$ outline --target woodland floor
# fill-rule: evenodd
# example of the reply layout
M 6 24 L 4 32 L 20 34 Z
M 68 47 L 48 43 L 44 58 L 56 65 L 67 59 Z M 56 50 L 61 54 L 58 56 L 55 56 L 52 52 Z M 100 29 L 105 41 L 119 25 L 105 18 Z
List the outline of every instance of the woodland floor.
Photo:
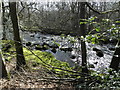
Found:
M 31 65 L 30 61 L 29 64 L 28 63 L 27 68 L 23 69 L 22 72 L 19 72 L 15 70 L 15 64 L 14 62 L 10 63 L 12 62 L 8 62 L 6 63 L 7 69 L 8 72 L 9 70 L 9 79 L 0 79 L 0 88 L 2 88 L 2 90 L 17 90 L 15 89 L 20 90 L 45 90 L 43 89 L 48 90 L 74 90 L 73 86 L 70 84 L 72 83 L 66 82 L 56 80 L 44 79 L 48 77 L 53 77 L 53 75 L 52 74 L 48 74 L 43 67 L 37 66 L 39 67 L 33 67 L 29 66 Z

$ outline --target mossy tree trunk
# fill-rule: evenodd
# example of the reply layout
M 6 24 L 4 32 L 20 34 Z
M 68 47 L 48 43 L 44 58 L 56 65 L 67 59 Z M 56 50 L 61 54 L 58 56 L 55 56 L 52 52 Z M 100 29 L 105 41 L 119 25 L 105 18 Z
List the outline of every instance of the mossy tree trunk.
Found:
M 23 48 L 21 42 L 19 31 L 18 22 L 16 11 L 16 2 L 9 2 L 10 13 L 11 19 L 13 26 L 14 40 L 15 42 L 16 54 L 17 61 L 15 62 L 17 62 L 16 67 L 17 70 L 20 70 L 21 68 L 21 66 L 26 65 L 25 59 L 23 53 Z

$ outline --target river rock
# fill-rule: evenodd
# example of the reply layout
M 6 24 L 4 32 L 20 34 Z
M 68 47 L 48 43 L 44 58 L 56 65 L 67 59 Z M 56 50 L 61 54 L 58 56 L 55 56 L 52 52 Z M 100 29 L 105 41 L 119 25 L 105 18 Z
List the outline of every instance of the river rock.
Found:
M 102 51 L 103 50 L 101 50 L 97 48 L 93 48 L 93 51 L 96 51 L 96 55 L 100 57 L 103 57 L 104 55 Z
M 115 51 L 115 47 L 110 47 L 109 50 L 114 51 Z
M 26 45 L 27 46 L 31 46 L 33 44 L 31 42 L 27 42 Z
M 39 45 L 35 45 L 35 49 L 38 50 L 43 50 L 43 46 Z
M 89 68 L 95 68 L 95 67 L 92 63 L 91 65 L 90 63 Z
M 71 59 L 75 59 L 77 57 L 75 55 L 71 55 L 70 57 Z
M 69 47 L 70 48 L 60 48 L 61 51 L 66 51 L 64 52 L 69 51 L 71 51 L 69 52 L 73 51 L 73 49 Z
M 33 34 L 31 35 L 30 36 L 30 37 L 34 37 L 36 35 Z
M 56 53 L 57 49 L 56 51 L 56 48 L 52 48 L 51 52 L 52 51 L 54 53 Z
M 58 48 L 60 47 L 56 44 L 52 44 L 48 47 L 53 48 Z

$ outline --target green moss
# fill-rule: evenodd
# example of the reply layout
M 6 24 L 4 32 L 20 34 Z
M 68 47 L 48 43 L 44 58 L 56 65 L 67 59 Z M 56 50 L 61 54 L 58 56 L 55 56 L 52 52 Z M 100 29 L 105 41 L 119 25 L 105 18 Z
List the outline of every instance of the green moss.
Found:
M 31 60 L 33 62 L 44 64 L 43 62 L 44 62 L 47 64 L 54 66 L 54 67 L 58 67 L 58 68 L 70 69 L 70 67 L 69 64 L 67 62 L 63 62 L 56 59 L 55 59 L 55 57 L 50 53 L 49 52 L 43 52 L 38 50 L 34 50 L 31 52 L 30 51 L 24 48 L 24 55 L 25 55 L 25 59 L 26 59 L 26 61 L 30 61 Z M 35 56 L 36 54 L 38 57 Z M 32 52 L 34 53 L 33 55 Z M 40 57 L 38 58 L 38 57 Z M 41 61 L 41 60 L 43 60 Z M 42 62 L 42 61 L 44 61 Z M 35 54 L 35 55 L 34 54 Z M 39 58 L 40 58 L 40 59 Z
M 63 62 L 59 60 L 55 59 L 55 58 L 51 53 L 47 52 L 43 52 L 38 50 L 35 50 L 31 51 L 35 54 L 33 54 L 28 50 L 24 48 L 24 53 L 26 61 L 30 62 L 28 61 L 30 61 L 34 64 L 31 66 L 36 66 L 34 67 L 41 65 L 46 65 L 46 64 L 57 68 L 54 68 L 49 67 L 45 67 L 54 73 L 57 73 L 57 76 L 60 77 L 64 77 L 69 76 L 69 73 L 71 76 L 72 73 L 67 71 L 63 71 L 66 70 L 72 70 L 73 67 L 70 67 L 68 63 L 67 62 Z M 35 55 L 39 56 L 39 58 L 35 56 Z M 58 68 L 62 68 L 60 69 L 55 69 Z M 64 70 L 60 70 L 63 69 L 64 69 Z M 35 64 L 36 63 L 38 64 Z

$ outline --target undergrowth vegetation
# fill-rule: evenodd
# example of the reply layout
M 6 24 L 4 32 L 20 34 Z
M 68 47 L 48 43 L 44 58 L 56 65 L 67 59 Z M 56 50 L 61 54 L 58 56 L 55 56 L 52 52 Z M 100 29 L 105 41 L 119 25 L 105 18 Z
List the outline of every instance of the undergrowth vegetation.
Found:
M 79 66 L 72 67 L 71 68 L 67 62 L 63 62 L 59 60 L 58 60 L 49 52 L 43 51 L 45 52 L 38 50 L 30 50 L 29 48 L 25 47 L 23 48 L 25 59 L 26 61 L 28 66 L 30 66 L 32 70 L 38 70 L 41 68 L 35 68 L 37 67 L 41 67 L 41 65 L 44 69 L 44 72 L 55 75 L 55 77 L 61 78 L 62 81 L 62 78 L 68 78 L 72 80 L 74 82 L 75 80 L 75 87 L 79 88 L 83 87 L 87 87 L 91 88 L 92 87 L 107 88 L 111 87 L 112 88 L 119 88 L 120 86 L 120 72 L 117 72 L 111 69 L 106 69 L 106 73 L 98 72 L 91 70 L 89 70 L 89 74 L 85 74 L 81 73 L 81 67 Z M 14 59 L 16 54 L 14 46 L 14 43 L 15 42 L 7 40 L 9 41 L 4 41 L 2 42 L 3 48 L 2 47 L 3 53 L 4 58 L 5 56 L 6 63 L 7 61 L 11 62 Z M 5 46 L 9 46 L 10 47 L 5 47 Z M 84 75 L 84 77 L 81 76 Z M 77 69 L 75 68 L 77 67 Z M 32 65 L 29 65 L 30 64 Z

